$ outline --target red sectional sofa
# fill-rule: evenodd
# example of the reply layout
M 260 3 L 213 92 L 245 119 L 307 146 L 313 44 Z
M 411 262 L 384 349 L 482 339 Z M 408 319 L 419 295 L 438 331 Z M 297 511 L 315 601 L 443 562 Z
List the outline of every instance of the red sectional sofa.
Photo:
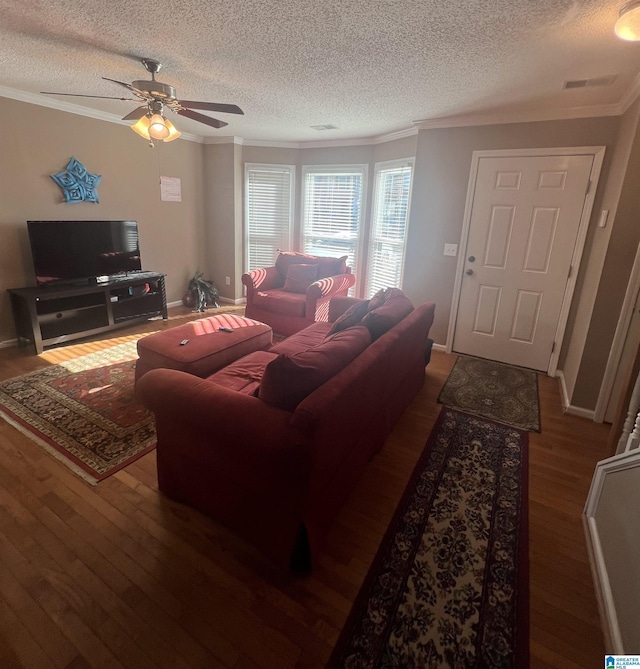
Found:
M 282 335 L 291 335 L 317 321 L 327 321 L 329 300 L 334 296 L 346 296 L 349 288 L 355 284 L 355 277 L 346 265 L 346 256 L 340 258 L 322 257 L 295 252 L 286 252 L 280 251 L 274 266 L 255 270 L 243 274 L 242 281 L 246 288 L 246 317 L 254 319 L 270 325 L 275 332 Z
M 170 497 L 194 506 L 249 540 L 281 565 L 299 569 L 309 568 L 324 536 L 370 458 L 380 450 L 396 421 L 424 383 L 425 352 L 435 307 L 429 303 L 414 308 L 401 291 L 391 288 L 368 301 L 338 296 L 330 301 L 329 322 L 317 322 L 266 351 L 253 352 L 204 379 L 173 369 L 152 369 L 138 381 L 137 396 L 155 413 L 157 433 L 157 464 L 160 489 Z

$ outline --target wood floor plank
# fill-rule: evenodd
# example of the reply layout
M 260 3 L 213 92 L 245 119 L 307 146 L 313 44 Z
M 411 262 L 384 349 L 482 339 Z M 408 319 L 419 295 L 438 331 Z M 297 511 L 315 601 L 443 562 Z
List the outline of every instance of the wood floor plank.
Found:
M 12 427 L 0 419 L 0 666 L 50 666 L 59 669 L 118 666 L 276 668 L 318 669 L 324 667 L 441 408 L 436 398 L 456 358 L 434 349 L 423 389 L 401 418 L 381 451 L 371 462 L 330 531 L 314 572 L 307 578 L 282 574 L 243 540 L 200 513 L 165 498 L 157 489 L 156 458 L 153 452 L 92 488 Z M 574 669 L 600 666 L 605 652 L 580 518 L 596 461 L 607 456 L 608 427 L 563 413 L 558 380 L 539 375 L 542 433 L 530 433 L 529 453 L 531 669 Z M 183 309 L 172 309 L 170 322 L 155 321 L 120 332 L 107 342 L 97 339 L 53 349 L 38 357 L 27 349 L 0 349 L 0 380 L 16 376 L 186 321 L 195 316 Z
M 3 642 L 6 654 L 3 660 L 3 667 L 45 667 L 53 665 L 53 660 L 44 651 L 38 641 L 38 635 L 34 636 L 4 600 L 0 597 L 0 628 L 2 632 L 1 637 L 11 641 L 10 651 Z

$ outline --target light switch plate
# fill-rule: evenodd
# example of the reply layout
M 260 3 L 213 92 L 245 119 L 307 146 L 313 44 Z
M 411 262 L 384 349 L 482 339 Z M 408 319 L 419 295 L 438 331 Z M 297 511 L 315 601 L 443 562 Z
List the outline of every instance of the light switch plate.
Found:
M 607 220 L 609 212 L 608 210 L 602 210 L 601 213 L 598 224 L 598 227 L 602 228 L 606 227 L 607 223 Z
M 458 245 L 456 244 L 445 244 L 444 247 L 444 255 L 447 256 L 457 256 Z

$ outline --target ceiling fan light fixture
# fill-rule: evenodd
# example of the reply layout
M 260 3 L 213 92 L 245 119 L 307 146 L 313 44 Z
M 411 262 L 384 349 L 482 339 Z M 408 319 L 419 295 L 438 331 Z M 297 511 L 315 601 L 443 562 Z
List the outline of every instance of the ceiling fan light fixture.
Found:
M 174 140 L 180 137 L 182 133 L 176 129 L 170 121 L 158 114 L 151 115 L 147 114 L 139 119 L 136 123 L 130 126 L 132 130 L 145 139 L 150 141 L 154 139 L 169 142 Z M 162 125 L 156 117 L 157 117 L 162 121 Z
M 142 137 L 147 140 L 151 139 L 149 132 L 150 118 L 148 115 L 143 115 L 134 125 L 130 126 L 132 130 Z
M 174 140 L 180 137 L 182 133 L 178 131 L 168 119 L 165 119 L 165 125 L 169 131 L 169 135 L 162 141 L 169 142 Z
M 164 118 L 161 114 L 156 113 L 152 115 L 149 121 L 148 133 L 152 139 L 165 140 L 169 137 L 170 133 L 169 129 Z
M 620 10 L 619 17 L 614 28 L 616 35 L 620 38 L 627 41 L 640 41 L 640 0 L 632 0 L 622 6 Z

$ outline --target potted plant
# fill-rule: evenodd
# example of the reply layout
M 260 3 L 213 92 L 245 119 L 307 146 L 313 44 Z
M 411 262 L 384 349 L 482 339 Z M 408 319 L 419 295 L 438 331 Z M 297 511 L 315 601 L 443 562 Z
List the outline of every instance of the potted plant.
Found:
M 194 307 L 196 311 L 202 312 L 209 306 L 219 307 L 218 296 L 218 292 L 211 281 L 204 278 L 204 273 L 198 269 L 189 282 L 187 290 L 182 301 L 185 306 Z

